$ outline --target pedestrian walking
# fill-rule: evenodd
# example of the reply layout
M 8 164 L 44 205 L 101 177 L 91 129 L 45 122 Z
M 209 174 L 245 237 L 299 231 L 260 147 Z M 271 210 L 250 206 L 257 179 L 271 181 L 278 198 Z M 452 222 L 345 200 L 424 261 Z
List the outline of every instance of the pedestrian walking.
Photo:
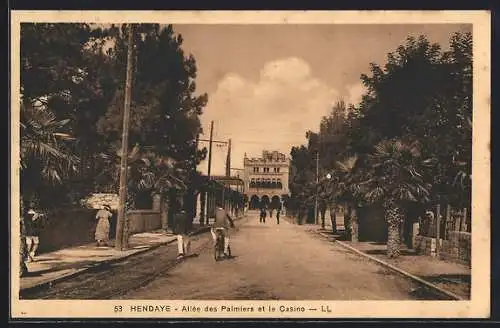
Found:
M 273 214 L 273 208 L 271 208 L 269 212 L 270 214 L 270 218 L 272 218 Z
M 36 254 L 39 247 L 40 241 L 39 237 L 41 228 L 41 218 L 45 215 L 35 209 L 36 207 L 34 203 L 31 203 L 29 209 L 26 213 L 25 222 L 24 228 L 26 233 L 26 254 L 27 256 L 26 261 L 29 262 L 36 261 Z
M 260 221 L 258 222 L 262 223 L 265 223 L 265 221 L 267 214 L 266 208 L 263 206 L 260 211 Z
M 21 202 L 21 211 L 22 215 L 20 219 L 20 226 L 21 230 L 20 239 L 20 246 L 21 244 L 20 251 L 20 277 L 22 277 L 26 275 L 29 271 L 27 266 L 26 263 L 28 255 L 27 256 L 26 235 L 26 230 L 25 226 L 26 226 L 25 222 L 27 217 L 27 209 L 22 200 Z
M 96 228 L 95 235 L 95 239 L 97 247 L 104 246 L 108 246 L 109 242 L 110 223 L 110 219 L 113 215 L 111 211 L 111 207 L 107 204 L 103 206 L 103 208 L 98 210 L 95 217 L 98 221 Z
M 276 210 L 276 214 L 277 224 L 279 224 L 280 213 L 281 209 L 278 207 Z
M 177 236 L 178 254 L 177 258 L 180 259 L 190 254 L 191 244 L 189 227 L 188 222 L 188 214 L 182 207 L 179 212 L 175 214 L 174 219 L 174 232 Z

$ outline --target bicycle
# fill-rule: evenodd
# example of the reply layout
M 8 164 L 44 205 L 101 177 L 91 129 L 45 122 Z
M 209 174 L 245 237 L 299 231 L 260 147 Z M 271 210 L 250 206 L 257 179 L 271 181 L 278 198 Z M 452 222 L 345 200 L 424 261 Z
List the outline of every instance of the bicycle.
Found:
M 219 229 L 215 229 L 216 236 L 216 240 L 214 248 L 214 257 L 215 261 L 219 261 L 219 259 L 224 257 L 224 229 L 222 228 L 217 228 Z M 228 255 L 230 258 L 231 254 L 231 250 L 229 246 L 228 248 Z

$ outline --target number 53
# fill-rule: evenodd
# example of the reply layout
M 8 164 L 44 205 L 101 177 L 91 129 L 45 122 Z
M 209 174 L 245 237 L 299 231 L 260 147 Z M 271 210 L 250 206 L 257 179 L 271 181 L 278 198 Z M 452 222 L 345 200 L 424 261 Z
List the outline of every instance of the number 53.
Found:
M 122 312 L 122 306 L 118 305 L 120 306 L 114 306 L 114 310 L 115 314 L 117 312 Z

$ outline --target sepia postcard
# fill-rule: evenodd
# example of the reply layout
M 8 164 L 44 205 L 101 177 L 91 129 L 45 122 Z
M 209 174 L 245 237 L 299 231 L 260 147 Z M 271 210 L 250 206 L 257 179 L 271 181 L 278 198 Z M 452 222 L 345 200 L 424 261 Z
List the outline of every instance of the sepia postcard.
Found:
M 490 12 L 484 11 L 11 11 L 11 124 L 10 306 L 12 319 L 73 318 L 193 318 L 323 318 L 486 318 L 490 317 Z

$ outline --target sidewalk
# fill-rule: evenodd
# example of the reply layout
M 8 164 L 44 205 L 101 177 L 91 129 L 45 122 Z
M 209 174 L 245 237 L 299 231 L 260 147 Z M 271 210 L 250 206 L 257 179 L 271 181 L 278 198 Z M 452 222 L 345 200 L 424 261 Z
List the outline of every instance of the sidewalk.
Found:
M 315 225 L 309 224 L 303 224 L 304 230 L 316 233 L 333 240 L 337 243 L 346 248 L 351 247 L 368 257 L 373 257 L 381 262 L 421 279 L 444 290 L 452 293 L 466 300 L 470 299 L 471 277 L 471 268 L 467 265 L 452 261 L 442 260 L 429 256 L 417 254 L 414 250 L 408 249 L 402 249 L 401 254 L 398 258 L 389 258 L 386 254 L 387 247 L 385 243 L 367 241 L 363 242 L 353 243 L 349 241 L 345 241 L 340 234 L 333 234 L 331 230 L 324 230 Z
M 37 287 L 70 277 L 104 263 L 109 263 L 119 261 L 133 255 L 139 254 L 160 246 L 176 241 L 176 235 L 159 229 L 158 231 L 140 233 L 132 235 L 129 240 L 130 249 L 123 251 L 114 250 L 114 247 L 98 247 L 93 243 L 59 250 L 52 252 L 40 254 L 37 258 L 36 262 L 27 263 L 29 273 L 20 279 L 20 290 L 25 290 Z M 200 233 L 208 229 L 207 227 L 199 227 L 196 233 Z

